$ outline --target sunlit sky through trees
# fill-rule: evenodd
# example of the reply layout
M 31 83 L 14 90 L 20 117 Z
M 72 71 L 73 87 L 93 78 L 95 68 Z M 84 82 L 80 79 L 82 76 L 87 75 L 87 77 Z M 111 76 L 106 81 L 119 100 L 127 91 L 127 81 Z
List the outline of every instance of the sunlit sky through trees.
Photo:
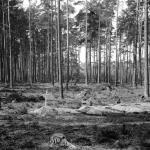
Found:
M 126 0 L 119 0 L 119 15 L 121 15 L 123 8 L 124 10 L 127 6 L 126 5 Z M 83 45 L 80 49 L 80 60 L 83 64 L 85 61 L 85 48 Z M 29 4 L 29 0 L 23 0 L 23 6 L 25 9 L 28 8 Z M 39 5 L 40 4 L 40 0 L 31 0 L 31 3 L 34 4 Z M 77 12 L 81 9 L 82 9 L 83 6 L 75 6 L 75 11 Z M 115 16 L 113 23 L 114 28 L 116 28 L 116 18 Z M 112 53 L 112 60 L 115 60 L 115 51 L 113 55 Z

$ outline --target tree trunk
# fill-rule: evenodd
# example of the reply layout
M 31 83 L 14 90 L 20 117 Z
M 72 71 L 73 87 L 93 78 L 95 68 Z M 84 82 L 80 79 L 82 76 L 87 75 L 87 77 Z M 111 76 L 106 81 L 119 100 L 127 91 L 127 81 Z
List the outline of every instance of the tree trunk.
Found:
M 122 57 L 121 59 L 122 52 L 121 51 L 121 46 L 122 42 L 121 44 L 122 40 L 122 36 L 120 33 L 119 38 L 119 40 L 118 45 L 119 43 L 118 54 L 118 79 L 121 84 L 122 80 L 121 82 L 122 78 L 121 72 L 122 70 L 121 63 L 122 59 L 121 61 Z
M 111 31 L 112 25 L 110 20 L 109 27 L 109 50 L 108 63 L 108 83 L 110 83 L 111 79 Z
M 30 51 L 29 56 L 29 83 L 32 88 L 32 49 L 31 36 L 31 2 L 30 1 L 32 0 L 29 0 L 29 47 Z
M 118 12 L 119 4 L 119 0 L 117 0 L 117 10 L 116 23 L 116 60 L 115 73 L 115 84 L 117 87 L 118 77 L 118 43 L 117 39 L 118 35 L 117 31 L 118 27 Z
M 41 58 L 42 60 L 41 56 L 40 52 L 41 52 L 39 48 L 38 55 L 38 81 L 41 82 Z M 39 47 L 41 47 L 40 44 L 41 46 L 41 41 L 39 44 Z
M 142 87 L 142 65 L 141 58 L 142 60 L 141 56 L 142 58 L 141 54 L 142 56 L 141 52 L 142 40 L 142 22 L 139 17 L 139 12 L 138 14 L 138 34 L 139 32 L 138 37 L 138 46 L 139 60 L 139 76 L 138 74 L 140 84 Z M 138 0 L 138 12 L 139 10 L 139 5 L 140 1 Z
M 106 47 L 105 51 L 106 49 L 105 54 L 105 82 L 108 82 L 108 51 L 109 47 L 108 42 L 108 29 L 106 29 Z
M 20 40 L 20 80 L 23 81 L 23 58 L 22 45 L 22 40 Z
M 37 82 L 37 41 L 36 30 L 35 32 L 34 44 L 35 48 L 34 46 L 35 52 L 35 57 L 34 55 L 35 61 L 35 82 Z
M 98 44 L 95 38 L 95 81 L 97 84 L 98 77 L 97 79 L 98 75 L 98 61 L 97 52 L 98 50 L 97 49 L 98 45 L 97 47 Z
M 7 56 L 6 47 L 6 43 L 5 30 L 5 18 L 4 5 L 4 1 L 2 0 L 2 4 L 3 10 L 2 8 L 3 22 L 3 37 L 2 35 L 3 41 L 3 45 L 2 43 L 3 47 L 3 52 L 1 53 L 4 53 L 4 58 L 3 56 L 4 60 L 4 68 L 3 66 L 4 70 L 4 81 L 6 86 L 7 80 L 7 58 L 6 54 Z M 2 72 L 2 67 L 1 70 Z
M 86 39 L 85 44 L 86 50 L 86 54 L 85 58 L 86 56 L 85 60 L 86 58 L 85 71 L 85 83 L 87 86 L 88 82 L 88 44 L 87 40 L 88 36 L 87 38 L 88 34 L 87 31 L 88 33 L 87 29 L 87 25 L 88 21 L 87 23 L 88 19 L 88 9 L 87 0 L 86 1 L 86 32 L 85 30 L 86 34 L 85 41 Z
M 10 10 L 9 6 L 10 8 L 9 4 L 9 0 L 8 1 L 8 19 L 9 33 L 9 51 L 10 61 L 9 59 L 10 63 L 10 88 L 12 88 L 12 56 L 11 43 L 11 30 L 10 17 Z
M 99 22 L 98 35 L 98 52 L 97 50 L 98 54 L 98 80 L 97 80 L 99 84 L 101 81 L 101 47 L 100 42 L 101 44 L 100 40 L 101 42 L 100 33 L 101 27 L 100 22 L 101 24 L 100 15 L 100 11 L 99 14 Z M 99 9 L 100 9 L 100 8 L 99 7 Z
M 55 41 L 56 47 L 56 81 L 59 81 L 59 71 L 58 58 L 58 37 L 57 24 L 58 20 L 57 22 L 57 15 L 56 13 L 55 24 L 56 28 L 55 29 L 55 39 L 56 43 Z M 55 12 L 57 12 L 57 0 L 55 0 Z
M 133 84 L 133 87 L 136 87 L 137 85 L 137 44 L 135 39 L 135 42 L 133 44 L 133 82 L 132 80 Z
M 144 25 L 144 40 L 145 54 L 144 52 L 145 56 L 145 61 L 144 76 L 145 77 L 144 80 L 145 80 L 144 85 L 144 95 L 147 97 L 149 97 L 149 77 L 148 62 L 148 6 L 147 2 L 148 4 L 147 0 L 145 0 L 145 10 L 144 14 L 145 18 Z
M 66 87 L 67 91 L 68 90 L 69 76 L 69 11 L 68 0 L 67 1 L 67 74 Z
M 54 60 L 53 57 L 53 11 L 52 9 L 51 16 L 51 80 L 53 87 L 54 85 L 54 78 L 53 65 L 54 64 L 53 61 Z M 51 5 L 53 9 L 53 1 L 51 1 Z
M 47 66 L 46 64 L 47 68 L 47 82 L 49 82 L 51 80 L 50 75 L 50 68 L 49 70 L 50 66 L 50 60 L 49 62 L 50 56 L 50 15 L 48 11 L 48 23 L 47 36 L 47 64 L 46 62 Z
M 95 83 L 95 61 L 96 63 L 95 54 L 95 41 L 93 39 L 93 80 Z
M 141 61 L 142 57 L 141 50 L 142 52 L 141 48 L 142 42 L 141 36 L 142 38 L 142 25 L 140 25 L 139 29 L 140 27 L 139 31 L 140 29 L 139 34 L 139 39 L 138 37 L 139 41 L 139 76 L 140 84 L 142 87 L 142 62 Z
M 92 73 L 91 60 L 91 56 L 92 46 L 92 42 L 90 43 L 89 54 L 89 81 L 92 82 Z
M 126 45 L 127 47 L 126 57 L 127 55 L 126 60 L 127 58 L 126 68 L 126 83 L 128 83 L 128 74 L 129 70 L 128 72 L 129 68 L 129 48 L 128 47 L 130 46 Z
M 62 60 L 61 47 L 61 42 L 60 44 L 61 40 L 60 42 L 61 38 L 60 21 L 60 0 L 56 1 L 58 2 L 58 15 L 57 13 L 58 17 L 57 20 L 58 26 L 58 30 L 57 28 L 58 34 L 58 50 L 59 64 L 59 82 L 60 90 L 59 88 L 60 92 L 60 95 L 62 99 L 64 98 L 63 94 L 63 90 L 62 75 Z

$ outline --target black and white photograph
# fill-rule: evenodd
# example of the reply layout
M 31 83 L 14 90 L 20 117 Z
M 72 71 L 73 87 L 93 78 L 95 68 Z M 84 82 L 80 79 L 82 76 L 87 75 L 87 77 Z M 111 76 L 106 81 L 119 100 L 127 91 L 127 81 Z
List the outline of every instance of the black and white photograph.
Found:
M 150 150 L 150 0 L 0 0 L 0 150 Z

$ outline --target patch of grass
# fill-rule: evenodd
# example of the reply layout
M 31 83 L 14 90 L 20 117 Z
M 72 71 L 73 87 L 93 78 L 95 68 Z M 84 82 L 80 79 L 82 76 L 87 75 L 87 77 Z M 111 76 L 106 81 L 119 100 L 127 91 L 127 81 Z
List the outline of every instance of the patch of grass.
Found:
M 91 146 L 92 144 L 91 140 L 87 137 L 80 137 L 76 138 L 73 142 L 77 144 L 78 145 L 87 146 Z
M 24 115 L 22 114 L 27 114 L 28 112 L 28 111 L 27 107 L 23 106 L 20 107 L 19 106 L 16 110 L 16 113 L 19 114 Z
M 37 146 L 32 142 L 34 141 L 23 141 L 25 142 L 21 143 L 20 147 L 21 149 L 28 148 L 35 148 Z
M 13 93 L 6 97 L 5 101 L 4 99 L 5 103 L 18 102 L 40 102 L 45 100 L 45 98 L 44 97 L 40 95 L 36 96 L 28 96 L 28 97 L 23 95 L 20 93 L 14 92 L 16 93 Z
M 103 143 L 109 143 L 114 142 L 114 141 L 119 139 L 119 133 L 117 131 L 107 128 L 105 129 L 103 129 L 98 133 L 96 138 L 96 142 L 100 144 Z
M 14 105 L 11 103 L 7 105 L 8 109 L 15 109 Z

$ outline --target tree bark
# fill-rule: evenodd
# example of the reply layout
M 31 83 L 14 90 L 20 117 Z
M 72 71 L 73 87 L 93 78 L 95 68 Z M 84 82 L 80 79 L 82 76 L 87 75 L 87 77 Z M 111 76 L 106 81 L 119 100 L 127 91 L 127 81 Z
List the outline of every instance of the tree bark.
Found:
M 91 60 L 91 53 L 92 47 L 92 43 L 90 43 L 89 54 L 89 80 L 91 83 L 92 79 L 92 73 Z
M 117 39 L 118 35 L 117 31 L 118 27 L 118 10 L 119 4 L 119 0 L 117 0 L 117 10 L 116 23 L 116 61 L 115 74 L 115 84 L 117 87 L 118 77 L 118 43 Z
M 47 68 L 47 81 L 48 83 L 51 79 L 50 74 L 50 15 L 48 11 L 48 23 L 47 36 L 47 66 L 46 64 Z
M 85 83 L 87 86 L 88 82 L 88 44 L 87 40 L 88 36 L 87 38 L 88 34 L 87 31 L 88 33 L 87 29 L 87 25 L 88 21 L 87 23 L 88 19 L 88 9 L 87 0 L 86 1 L 86 32 L 85 30 L 86 34 L 85 41 L 86 55 L 85 58 L 86 56 L 85 60 L 86 58 L 85 71 Z
M 147 2 L 148 4 L 147 0 L 145 0 L 145 10 L 144 14 L 145 18 L 144 25 L 144 41 L 145 53 L 144 51 L 145 57 L 145 61 L 144 76 L 145 77 L 144 80 L 145 80 L 144 85 L 144 95 L 147 97 L 149 97 L 149 77 L 148 62 L 148 6 Z
M 141 58 L 142 56 L 141 52 L 142 40 L 142 21 L 140 20 L 139 13 L 139 9 L 140 5 L 139 7 L 140 3 L 140 0 L 138 0 L 137 3 L 138 18 L 138 46 L 139 60 L 139 66 L 138 79 L 141 86 L 142 86 L 142 65 Z
M 66 87 L 67 91 L 68 90 L 69 78 L 69 11 L 68 0 L 67 1 L 67 74 Z
M 30 1 L 32 0 L 29 0 L 29 47 L 30 51 L 29 56 L 29 83 L 32 88 L 32 49 L 31 36 L 31 2 Z
M 99 84 L 101 81 L 101 47 L 100 43 L 101 43 L 100 35 L 101 25 L 100 26 L 101 22 L 100 17 L 100 11 L 99 14 L 99 22 L 98 35 L 98 80 L 97 80 Z M 100 9 L 100 8 L 99 7 L 99 9 Z
M 2 52 L 4 55 L 3 59 L 4 59 L 3 63 L 4 61 L 4 68 L 3 66 L 4 70 L 4 81 L 6 86 L 7 80 L 7 58 L 6 54 L 7 56 L 6 47 L 6 41 L 5 32 L 6 34 L 5 27 L 5 18 L 4 5 L 4 1 L 2 0 L 2 4 L 3 10 L 2 8 L 3 22 L 3 37 L 2 35 L 3 41 L 2 39 L 3 43 L 2 46 L 3 44 L 3 52 Z M 1 70 L 2 72 L 2 67 Z
M 10 61 L 9 59 L 10 63 L 10 88 L 12 88 L 12 56 L 11 43 L 11 30 L 10 17 L 10 9 L 9 0 L 8 1 L 8 19 L 9 33 L 9 53 Z
M 58 29 L 57 24 L 58 21 L 57 20 L 57 15 L 56 13 L 55 24 L 56 28 L 55 29 L 55 39 L 56 43 L 55 41 L 56 47 L 56 56 L 55 54 L 56 58 L 56 62 L 55 60 L 56 64 L 56 79 L 55 77 L 56 81 L 59 81 L 59 69 L 58 60 L 59 62 L 58 57 L 58 32 L 57 27 Z M 55 12 L 57 12 L 57 0 L 55 0 Z
M 127 47 L 126 57 L 127 61 L 126 66 L 126 83 L 128 83 L 128 78 L 129 66 L 129 48 L 128 47 L 130 46 L 126 45 Z
M 53 1 L 51 1 L 52 12 L 51 13 L 51 80 L 53 87 L 54 85 L 54 69 L 53 64 L 54 66 L 53 60 L 54 62 L 53 55 Z
M 112 25 L 110 20 L 109 27 L 109 50 L 108 63 L 108 83 L 110 83 L 111 79 L 111 31 Z
M 58 50 L 59 64 L 59 82 L 60 90 L 59 88 L 61 98 L 63 99 L 64 98 L 63 94 L 63 90 L 62 75 L 62 60 L 61 47 L 61 43 L 60 45 L 61 40 L 61 36 L 60 21 L 60 0 L 56 1 L 58 2 L 58 14 L 57 14 L 58 16 L 57 20 L 58 26 L 58 30 L 57 28 L 58 34 Z

